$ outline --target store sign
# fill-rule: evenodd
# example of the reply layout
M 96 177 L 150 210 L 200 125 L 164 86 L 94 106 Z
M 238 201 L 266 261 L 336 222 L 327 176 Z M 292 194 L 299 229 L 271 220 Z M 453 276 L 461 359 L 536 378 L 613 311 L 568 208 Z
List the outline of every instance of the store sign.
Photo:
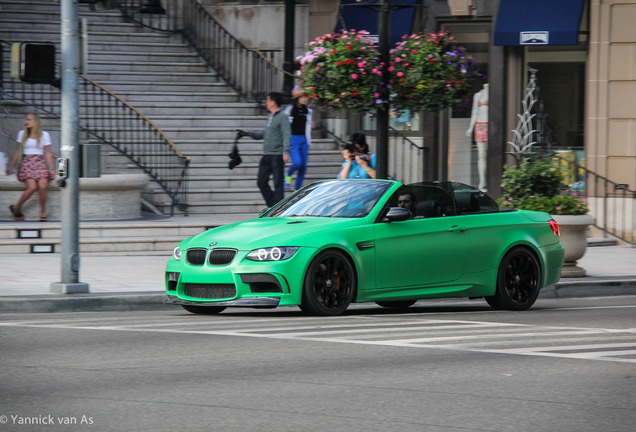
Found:
M 549 44 L 549 31 L 539 31 L 531 32 L 525 31 L 527 32 L 520 32 L 520 45 L 545 45 Z

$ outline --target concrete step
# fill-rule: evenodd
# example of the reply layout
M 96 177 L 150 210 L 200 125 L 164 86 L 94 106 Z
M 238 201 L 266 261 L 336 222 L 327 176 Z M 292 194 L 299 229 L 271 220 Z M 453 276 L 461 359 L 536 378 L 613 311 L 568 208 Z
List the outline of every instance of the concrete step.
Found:
M 117 95 L 127 92 L 135 91 L 156 94 L 160 92 L 167 92 L 188 94 L 189 93 L 195 93 L 199 91 L 208 92 L 233 92 L 225 83 L 214 81 L 216 77 L 212 77 L 213 81 L 209 82 L 195 81 L 191 82 L 161 81 L 147 77 L 140 81 L 118 81 L 102 80 L 98 83 Z
M 168 71 L 122 71 L 89 69 L 89 71 L 85 74 L 88 78 L 101 84 L 103 83 L 107 86 L 110 82 L 120 83 L 127 82 L 133 85 L 136 83 L 161 82 L 179 83 L 191 85 L 193 83 L 219 83 L 218 77 L 215 72 L 210 70 L 201 72 L 185 72 L 178 74 L 173 74 Z
M 22 30 L 31 26 L 41 31 L 46 31 L 51 32 L 60 31 L 61 23 L 61 15 L 49 14 L 46 19 L 31 19 L 30 13 L 23 16 L 14 13 L 11 17 L 7 17 L 8 13 L 0 15 L 0 27 L 4 31 L 11 30 Z M 132 23 L 125 23 L 121 17 L 114 22 L 110 21 L 88 20 L 88 34 L 99 33 L 105 34 L 110 33 L 123 33 L 140 34 L 149 33 L 150 30 Z
M 193 102 L 207 103 L 236 102 L 240 101 L 240 96 L 233 92 L 225 91 L 207 92 L 203 91 L 187 93 L 183 92 L 156 91 L 152 92 L 143 92 L 123 90 L 116 94 L 134 107 L 139 102 L 160 104 L 164 106 L 171 106 L 172 102 L 192 101 Z
M 588 237 L 587 240 L 587 246 L 589 247 L 604 246 L 614 246 L 619 244 L 619 241 L 615 238 L 611 237 Z
M 89 41 L 89 50 L 91 54 L 120 53 L 124 54 L 132 51 L 143 52 L 144 54 L 157 53 L 157 54 L 166 53 L 191 54 L 193 49 L 179 41 L 147 42 L 142 40 L 137 42 L 121 42 L 113 43 L 110 41 L 101 41 L 94 38 Z
M 169 254 L 181 240 L 204 231 L 220 224 L 202 219 L 182 220 L 178 224 L 168 218 L 160 218 L 154 215 L 146 215 L 138 220 L 118 221 L 80 222 L 79 231 L 79 246 L 80 252 L 121 252 L 164 251 Z M 62 235 L 60 221 L 49 221 L 45 223 L 24 221 L 26 222 L 4 221 L 0 226 L 0 255 L 4 254 L 27 253 L 60 252 L 61 239 Z M 20 238 L 20 231 L 23 235 L 36 236 L 32 237 Z
M 160 62 L 198 63 L 202 63 L 201 57 L 190 51 L 178 52 L 152 51 L 140 52 L 135 50 L 131 51 L 122 51 L 118 52 L 106 51 L 93 51 L 89 50 L 88 57 L 89 63 L 94 62 L 111 62 L 116 64 L 123 63 Z
M 235 114 L 241 114 L 252 115 L 260 113 L 262 111 L 256 104 L 245 102 L 203 103 L 195 102 L 190 103 L 184 102 L 173 102 L 170 106 L 167 112 L 166 107 L 162 105 L 145 101 L 139 101 L 134 106 L 149 117 L 152 118 L 171 112 L 181 115 L 206 116 L 222 115 L 224 113 L 231 112 Z
M 132 43 L 153 43 L 160 44 L 167 41 L 171 43 L 176 37 L 170 34 L 156 33 L 133 33 L 124 31 L 116 32 L 111 31 L 105 32 L 89 31 L 89 52 L 92 42 L 103 43 L 117 43 L 121 42 Z M 34 41 L 47 41 L 56 43 L 58 54 L 60 50 L 60 28 L 47 30 L 37 29 L 30 30 L 18 29 L 12 29 L 10 33 L 4 33 L 8 35 L 3 39 L 9 42 Z
M 176 61 L 150 61 L 126 63 L 122 60 L 118 61 L 112 61 L 90 60 L 88 63 L 89 72 L 95 70 L 102 70 L 107 68 L 111 70 L 121 71 L 138 72 L 146 71 L 151 72 L 159 72 L 177 74 L 194 72 L 197 73 L 204 73 L 210 71 L 209 67 L 204 63 L 183 63 Z

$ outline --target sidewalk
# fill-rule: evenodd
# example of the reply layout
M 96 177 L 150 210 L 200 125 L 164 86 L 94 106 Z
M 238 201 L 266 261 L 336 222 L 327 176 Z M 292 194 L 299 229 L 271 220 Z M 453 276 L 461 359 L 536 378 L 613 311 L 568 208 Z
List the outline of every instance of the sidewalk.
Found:
M 0 283 L 0 313 L 24 313 L 105 310 L 137 310 L 164 309 L 169 306 L 163 305 L 164 291 L 164 270 L 169 257 L 169 253 L 128 255 L 122 254 L 96 255 L 92 254 L 81 255 L 79 281 L 89 284 L 89 294 L 50 294 L 50 284 L 61 280 L 61 255 L 56 254 L 3 255 L 0 260 L 0 271 L 3 276 Z M 563 278 L 556 285 L 542 289 L 541 298 L 551 298 L 626 295 L 636 295 L 636 249 L 628 246 L 596 246 L 587 248 L 585 256 L 579 262 L 579 266 L 585 269 L 587 274 L 582 278 Z

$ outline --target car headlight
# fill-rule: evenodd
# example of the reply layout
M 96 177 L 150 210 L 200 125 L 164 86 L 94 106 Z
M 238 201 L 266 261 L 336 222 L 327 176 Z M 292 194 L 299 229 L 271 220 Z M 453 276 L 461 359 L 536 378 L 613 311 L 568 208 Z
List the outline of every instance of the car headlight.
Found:
M 264 248 L 252 250 L 246 257 L 247 259 L 255 261 L 279 261 L 288 259 L 292 257 L 296 252 L 300 248 L 296 247 L 273 247 L 269 248 Z
M 173 252 L 173 256 L 174 260 L 179 261 L 181 258 L 181 248 L 177 246 L 174 250 Z

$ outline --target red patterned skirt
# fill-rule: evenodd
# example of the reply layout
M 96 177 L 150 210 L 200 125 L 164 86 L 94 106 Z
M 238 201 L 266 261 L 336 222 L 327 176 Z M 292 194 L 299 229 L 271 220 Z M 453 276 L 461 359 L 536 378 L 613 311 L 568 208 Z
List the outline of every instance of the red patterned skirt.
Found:
M 22 182 L 24 182 L 28 179 L 35 179 L 33 180 L 45 179 L 50 180 L 50 173 L 46 161 L 42 155 L 24 155 L 17 175 L 17 179 Z
M 478 122 L 475 124 L 474 133 L 474 138 L 475 142 L 487 142 L 488 140 L 488 123 L 486 122 Z

